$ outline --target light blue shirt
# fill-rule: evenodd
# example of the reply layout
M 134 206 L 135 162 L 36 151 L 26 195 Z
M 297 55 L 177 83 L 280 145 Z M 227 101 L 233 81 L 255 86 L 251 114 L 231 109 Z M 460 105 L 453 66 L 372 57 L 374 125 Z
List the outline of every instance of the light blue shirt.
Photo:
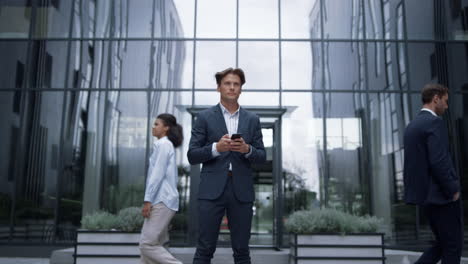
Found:
M 232 114 L 221 104 L 223 103 L 218 103 L 221 108 L 225 122 L 228 133 L 230 135 L 237 133 L 239 120 L 239 111 L 240 107 L 233 113 Z M 215 157 L 222 155 L 216 150 L 216 146 L 217 144 L 215 141 L 212 146 L 212 156 Z M 246 159 L 247 158 L 251 155 L 252 151 L 252 148 L 250 148 L 249 152 L 245 154 Z M 229 170 L 232 170 L 232 165 L 230 162 L 229 166 Z
M 151 202 L 153 205 L 162 202 L 171 210 L 178 211 L 179 201 L 179 196 L 177 188 L 178 174 L 176 163 L 174 146 L 170 140 L 166 137 L 163 137 L 153 143 L 153 151 L 149 160 L 150 162 L 148 170 L 144 200 L 146 202 Z

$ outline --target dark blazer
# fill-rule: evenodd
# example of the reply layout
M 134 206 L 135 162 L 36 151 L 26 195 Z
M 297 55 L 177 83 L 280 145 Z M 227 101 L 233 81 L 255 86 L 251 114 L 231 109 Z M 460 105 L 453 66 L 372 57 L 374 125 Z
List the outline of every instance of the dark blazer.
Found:
M 454 194 L 460 190 L 460 181 L 453 164 L 449 151 L 448 133 L 445 125 L 442 119 L 433 115 L 427 111 L 421 111 L 410 123 L 405 130 L 404 139 L 404 180 L 405 202 L 413 204 L 445 204 L 451 202 Z
M 250 145 L 252 150 L 251 154 L 247 159 L 243 153 L 227 151 L 228 152 L 222 152 L 220 156 L 213 158 L 212 153 L 212 147 L 213 143 L 218 142 L 224 135 L 228 133 L 220 105 L 219 104 L 199 113 L 193 126 L 187 156 L 191 165 L 202 163 L 203 164 L 201 172 L 198 198 L 212 200 L 218 198 L 222 193 L 228 177 L 229 163 L 232 163 L 233 184 L 236 197 L 240 202 L 250 202 L 254 201 L 255 197 L 251 164 L 265 162 L 266 156 L 262 138 L 261 127 L 258 116 L 246 110 L 241 107 L 239 111 L 239 120 L 237 133 L 241 133 L 245 142 Z

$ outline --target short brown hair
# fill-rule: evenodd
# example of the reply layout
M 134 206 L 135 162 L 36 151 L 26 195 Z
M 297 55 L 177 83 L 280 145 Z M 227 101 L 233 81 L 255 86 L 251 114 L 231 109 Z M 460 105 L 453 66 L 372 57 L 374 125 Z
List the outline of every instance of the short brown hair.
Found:
M 245 80 L 245 75 L 242 69 L 240 68 L 233 68 L 231 67 L 219 72 L 218 72 L 215 74 L 216 82 L 218 86 L 220 85 L 223 78 L 229 74 L 233 74 L 238 76 L 240 78 L 241 84 L 242 85 L 244 85 L 246 81 Z
M 448 94 L 448 89 L 446 86 L 439 84 L 433 83 L 429 83 L 424 86 L 421 92 L 421 97 L 423 104 L 426 104 L 431 102 L 435 95 L 441 97 L 447 94 Z

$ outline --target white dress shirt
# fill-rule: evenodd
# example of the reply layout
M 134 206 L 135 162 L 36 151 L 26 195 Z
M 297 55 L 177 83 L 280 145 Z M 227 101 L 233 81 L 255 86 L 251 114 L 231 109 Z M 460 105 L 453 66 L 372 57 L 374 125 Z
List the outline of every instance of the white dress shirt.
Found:
M 150 162 L 148 170 L 144 200 L 146 202 L 151 202 L 153 205 L 162 202 L 171 210 L 178 211 L 179 201 L 179 196 L 177 188 L 178 176 L 178 172 L 176 163 L 174 147 L 171 141 L 167 137 L 163 137 L 153 143 L 153 151 L 149 160 Z
M 431 113 L 433 115 L 437 117 L 439 116 L 435 113 L 435 112 L 430 109 L 426 108 L 422 108 L 421 111 L 427 111 Z
M 222 104 L 223 103 L 218 103 L 221 108 L 226 125 L 226 127 L 230 136 L 233 134 L 237 133 L 239 120 L 239 113 L 240 105 L 239 107 L 235 112 L 231 114 Z M 222 154 L 218 152 L 216 148 L 217 143 L 215 141 L 212 146 L 212 153 L 213 157 L 216 157 L 221 155 Z M 249 147 L 249 152 L 245 154 L 246 159 L 247 158 L 251 155 L 252 151 L 252 147 Z M 230 162 L 229 166 L 229 170 L 232 171 L 232 165 Z

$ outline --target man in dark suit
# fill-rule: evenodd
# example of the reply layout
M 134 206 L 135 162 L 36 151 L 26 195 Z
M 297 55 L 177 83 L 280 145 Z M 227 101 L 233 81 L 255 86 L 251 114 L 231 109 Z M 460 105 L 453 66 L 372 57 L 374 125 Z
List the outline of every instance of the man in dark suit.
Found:
M 210 263 L 216 248 L 221 221 L 226 212 L 231 236 L 231 243 L 235 263 L 251 263 L 248 244 L 249 242 L 252 217 L 252 209 L 255 196 L 251 165 L 255 163 L 263 163 L 267 159 L 262 139 L 261 127 L 259 117 L 239 106 L 238 99 L 241 93 L 242 86 L 245 82 L 244 72 L 240 69 L 229 68 L 221 72 L 216 73 L 217 90 L 220 94 L 220 103 L 199 113 L 193 126 L 187 155 L 190 164 L 203 164 L 201 171 L 198 199 L 199 235 L 197 247 L 193 262 L 195 264 L 206 264 Z M 239 138 L 232 137 L 233 134 L 240 134 Z
M 463 229 L 462 208 L 460 198 L 460 181 L 453 164 L 449 151 L 448 132 L 441 117 L 448 107 L 448 88 L 438 84 L 427 84 L 422 91 L 423 108 L 416 117 L 406 128 L 404 138 L 404 177 L 405 199 L 407 203 L 419 205 L 429 221 L 430 226 L 435 238 L 435 244 L 425 251 L 416 263 L 436 263 L 441 259 L 443 264 L 451 264 L 460 263 L 463 240 Z

